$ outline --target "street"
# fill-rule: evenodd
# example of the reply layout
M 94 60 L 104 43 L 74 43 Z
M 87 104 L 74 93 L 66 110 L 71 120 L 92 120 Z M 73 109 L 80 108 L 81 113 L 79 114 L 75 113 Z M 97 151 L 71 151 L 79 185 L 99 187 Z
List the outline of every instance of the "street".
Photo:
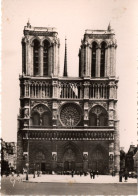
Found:
M 13 181 L 10 177 L 4 177 L 6 178 L 2 178 L 1 185 L 1 194 L 4 195 L 96 195 L 124 195 L 137 195 L 137 183 L 125 183 L 122 184 L 116 183 L 70 183 L 72 182 L 66 183 L 61 183 L 55 182 L 57 183 L 49 182 L 44 182 L 40 183 L 34 182 L 23 182 L 19 180 L 17 180 Z

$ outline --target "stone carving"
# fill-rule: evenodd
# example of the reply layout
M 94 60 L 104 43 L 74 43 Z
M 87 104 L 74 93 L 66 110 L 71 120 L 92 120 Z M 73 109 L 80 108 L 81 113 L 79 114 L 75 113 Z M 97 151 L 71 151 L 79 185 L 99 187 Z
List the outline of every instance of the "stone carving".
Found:
M 28 100 L 25 100 L 24 104 L 26 105 L 24 106 L 29 106 L 29 104 Z
M 57 109 L 58 105 L 58 103 L 57 102 L 53 102 L 53 109 Z
M 84 119 L 87 120 L 88 120 L 88 111 L 85 111 L 84 114 Z
M 28 120 L 24 120 L 24 126 L 29 126 L 29 124 Z
M 109 114 L 109 119 L 112 120 L 113 120 L 113 115 L 114 117 L 113 112 L 114 111 L 110 111 L 108 112 Z
M 29 108 L 25 108 L 24 111 L 24 118 L 28 118 L 29 116 Z
M 31 101 L 31 107 L 35 107 L 34 106 L 39 104 L 43 104 L 47 106 L 50 106 L 50 103 L 46 101 Z
M 83 152 L 83 160 L 87 161 L 88 159 L 88 152 Z
M 105 108 L 107 111 L 107 103 L 105 102 L 97 102 L 89 104 L 89 107 L 93 107 L 97 105 L 101 106 Z
M 52 152 L 52 159 L 53 161 L 57 161 L 57 152 Z
M 64 154 L 64 160 L 67 161 L 74 161 L 75 159 L 75 153 L 72 151 L 73 150 L 69 148 L 69 150 L 68 148 Z
M 42 152 L 38 152 L 36 155 L 36 160 L 45 160 L 45 156 Z
M 57 119 L 57 111 L 53 111 L 53 119 Z
M 84 105 L 84 109 L 88 109 L 88 102 L 85 102 Z

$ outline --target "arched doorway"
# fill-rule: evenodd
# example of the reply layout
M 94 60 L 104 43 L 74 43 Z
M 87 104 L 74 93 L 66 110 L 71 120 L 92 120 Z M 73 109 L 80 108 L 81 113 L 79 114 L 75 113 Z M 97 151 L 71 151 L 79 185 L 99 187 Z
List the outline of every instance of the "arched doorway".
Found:
M 66 171 L 75 170 L 75 162 L 76 158 L 75 154 L 71 148 L 70 148 L 65 151 L 63 159 L 64 163 L 64 170 Z
M 98 146 L 92 151 L 91 156 L 91 168 L 89 168 L 95 171 L 99 171 L 100 174 L 104 174 L 108 173 L 108 154 L 104 148 L 105 147 L 99 146 Z

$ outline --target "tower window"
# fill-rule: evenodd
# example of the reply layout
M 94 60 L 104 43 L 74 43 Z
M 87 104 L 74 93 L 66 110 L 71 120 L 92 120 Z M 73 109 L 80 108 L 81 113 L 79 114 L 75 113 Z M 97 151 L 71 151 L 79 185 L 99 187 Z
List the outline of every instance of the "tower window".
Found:
M 25 75 L 26 73 L 26 45 L 23 41 L 22 46 L 22 59 L 23 71 Z
M 48 53 L 49 47 L 49 43 L 46 39 L 44 42 L 43 58 L 43 70 L 44 76 L 48 76 L 48 70 L 49 72 L 48 67 Z
M 32 116 L 32 121 L 33 125 L 40 125 L 40 115 L 38 113 L 34 113 Z
M 105 52 L 106 44 L 103 42 L 101 45 L 101 54 L 100 67 L 100 77 L 104 77 L 105 67 Z
M 92 59 L 91 72 L 91 77 L 95 77 L 96 75 L 96 45 L 98 45 L 94 42 L 92 45 Z
M 33 61 L 34 69 L 34 73 L 35 77 L 37 75 L 39 75 L 39 41 L 38 40 L 34 40 L 33 56 Z

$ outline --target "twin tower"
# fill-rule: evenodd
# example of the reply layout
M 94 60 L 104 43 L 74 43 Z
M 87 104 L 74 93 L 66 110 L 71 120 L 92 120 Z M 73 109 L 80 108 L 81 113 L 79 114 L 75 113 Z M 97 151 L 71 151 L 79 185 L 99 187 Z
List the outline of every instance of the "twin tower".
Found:
M 43 173 L 60 172 L 74 170 L 74 172 L 95 170 L 102 174 L 109 174 L 114 170 L 118 173 L 120 168 L 119 139 L 119 131 L 117 113 L 117 86 L 118 80 L 116 77 L 116 48 L 117 46 L 114 32 L 109 24 L 107 30 L 86 30 L 79 51 L 79 77 L 68 77 L 67 66 L 67 47 L 65 42 L 64 72 L 62 78 L 59 74 L 60 68 L 60 44 L 58 34 L 54 28 L 36 27 L 32 27 L 28 21 L 24 29 L 24 36 L 22 40 L 22 74 L 20 77 L 20 113 L 18 117 L 17 146 L 17 169 L 21 171 L 26 168 L 31 174 L 36 170 L 42 171 Z

